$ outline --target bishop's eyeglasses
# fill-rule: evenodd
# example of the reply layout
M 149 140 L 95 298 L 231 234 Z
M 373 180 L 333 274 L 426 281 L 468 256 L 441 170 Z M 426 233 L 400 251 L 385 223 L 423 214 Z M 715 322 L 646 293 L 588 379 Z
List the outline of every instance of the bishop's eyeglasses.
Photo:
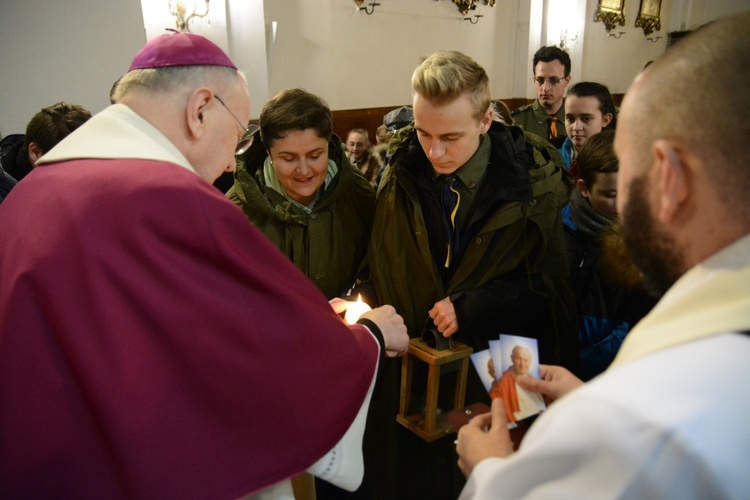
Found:
M 259 129 L 259 125 L 251 124 L 245 127 L 242 123 L 227 106 L 219 96 L 214 94 L 216 99 L 230 114 L 245 132 L 243 135 L 238 141 L 236 146 L 235 155 L 240 155 L 247 151 L 252 144 L 254 136 L 253 134 Z

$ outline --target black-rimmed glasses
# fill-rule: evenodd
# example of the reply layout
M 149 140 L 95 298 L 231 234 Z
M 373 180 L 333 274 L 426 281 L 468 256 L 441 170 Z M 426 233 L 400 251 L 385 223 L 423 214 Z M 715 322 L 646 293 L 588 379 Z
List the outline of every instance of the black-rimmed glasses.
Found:
M 242 123 L 227 106 L 218 95 L 213 95 L 216 99 L 230 114 L 240 126 L 244 132 L 243 136 L 238 140 L 235 151 L 235 155 L 240 155 L 247 151 L 252 144 L 254 136 L 253 134 L 259 129 L 259 125 L 251 124 L 245 127 Z
M 564 81 L 567 77 L 560 78 L 556 77 L 547 77 L 549 78 L 541 77 L 534 77 L 533 79 L 537 85 L 541 87 L 547 82 L 553 87 Z

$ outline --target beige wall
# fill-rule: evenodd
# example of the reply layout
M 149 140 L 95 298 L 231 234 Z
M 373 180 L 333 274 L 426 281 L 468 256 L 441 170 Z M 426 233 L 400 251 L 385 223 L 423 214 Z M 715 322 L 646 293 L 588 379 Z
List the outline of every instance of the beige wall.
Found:
M 445 0 L 381 0 L 373 15 L 355 11 L 354 0 L 319 0 L 315 2 L 300 0 L 266 1 L 266 19 L 279 21 L 270 86 L 272 94 L 289 86 L 299 85 L 326 98 L 333 109 L 344 109 L 386 106 L 410 102 L 409 80 L 412 72 L 421 59 L 438 50 L 459 50 L 471 55 L 490 72 L 493 95 L 508 95 L 513 73 L 505 70 L 512 58 L 514 45 L 515 2 L 497 2 L 495 9 L 481 5 L 476 11 L 486 16 L 474 25 L 464 20 L 453 3 Z
M 109 93 L 112 83 L 128 68 L 133 56 L 145 42 L 145 37 L 139 0 L 79 0 L 59 1 L 37 0 L 0 0 L 0 134 L 23 133 L 30 118 L 42 108 L 60 101 L 67 101 L 82 105 L 93 111 L 99 111 L 109 103 Z
M 460 50 L 474 57 L 490 74 L 493 96 L 501 98 L 533 96 L 529 55 L 547 39 L 545 12 L 555 0 L 501 0 L 492 9 L 481 2 L 475 13 L 484 15 L 475 26 L 464 20 L 451 0 L 382 0 L 372 16 L 355 11 L 354 0 L 226 0 L 230 53 L 251 76 L 251 92 L 254 99 L 253 114 L 256 118 L 267 96 L 287 87 L 304 87 L 326 98 L 334 110 L 389 106 L 410 102 L 409 77 L 421 58 L 441 49 Z M 146 40 L 139 0 L 75 0 L 52 2 L 45 0 L 0 0 L 0 39 L 3 49 L 0 53 L 0 135 L 22 132 L 29 118 L 41 108 L 62 100 L 78 103 L 97 113 L 107 105 L 111 83 L 126 70 L 132 57 Z M 621 39 L 608 38 L 603 25 L 592 21 L 598 0 L 566 0 L 577 6 L 575 18 L 582 25 L 578 45 L 571 46 L 575 78 L 595 80 L 607 84 L 613 93 L 623 93 L 642 64 L 664 52 L 667 31 L 690 29 L 718 17 L 750 8 L 750 0 L 662 0 L 662 39 L 654 43 L 647 41 L 640 29 L 633 26 L 641 0 L 625 0 L 626 26 L 615 30 L 627 32 Z M 273 21 L 277 22 L 275 43 L 270 43 L 269 29 Z M 248 40 L 267 40 L 267 47 L 249 46 Z M 265 26 L 267 33 L 249 38 L 241 30 L 255 34 Z M 250 18 L 254 12 L 264 12 L 265 20 Z M 251 12 L 244 8 L 248 3 L 259 6 Z

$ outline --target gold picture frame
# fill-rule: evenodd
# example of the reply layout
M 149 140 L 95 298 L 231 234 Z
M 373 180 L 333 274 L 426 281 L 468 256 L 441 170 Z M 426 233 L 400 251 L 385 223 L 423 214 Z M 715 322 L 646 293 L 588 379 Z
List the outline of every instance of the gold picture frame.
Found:
M 660 31 L 661 27 L 660 20 L 661 0 L 641 0 L 639 14 L 635 22 L 635 27 L 642 27 L 644 34 L 646 37 L 655 31 Z
M 599 0 L 598 6 L 594 18 L 594 22 L 603 22 L 605 26 L 606 31 L 610 32 L 616 25 L 625 26 L 624 0 Z

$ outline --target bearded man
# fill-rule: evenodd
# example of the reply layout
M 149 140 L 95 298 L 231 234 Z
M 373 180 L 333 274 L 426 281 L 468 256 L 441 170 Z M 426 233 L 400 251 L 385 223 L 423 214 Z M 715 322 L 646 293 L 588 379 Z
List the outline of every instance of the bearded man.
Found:
M 746 415 L 750 412 L 750 393 L 736 389 L 750 374 L 750 213 L 745 206 L 750 184 L 750 130 L 744 118 L 750 114 L 750 16 L 750 12 L 713 22 L 682 40 L 635 79 L 623 102 L 615 145 L 620 164 L 617 201 L 624 238 L 635 261 L 655 291 L 665 292 L 659 303 L 629 334 L 609 370 L 586 385 L 561 367 L 541 366 L 542 381 L 527 377 L 518 382 L 557 401 L 533 424 L 517 452 L 513 454 L 501 400 L 495 400 L 490 415 L 478 417 L 460 430 L 457 447 L 459 464 L 469 480 L 460 498 L 521 497 L 660 498 L 744 498 L 750 490 L 750 476 L 746 473 L 750 436 Z M 695 130 L 694 109 L 707 109 Z

